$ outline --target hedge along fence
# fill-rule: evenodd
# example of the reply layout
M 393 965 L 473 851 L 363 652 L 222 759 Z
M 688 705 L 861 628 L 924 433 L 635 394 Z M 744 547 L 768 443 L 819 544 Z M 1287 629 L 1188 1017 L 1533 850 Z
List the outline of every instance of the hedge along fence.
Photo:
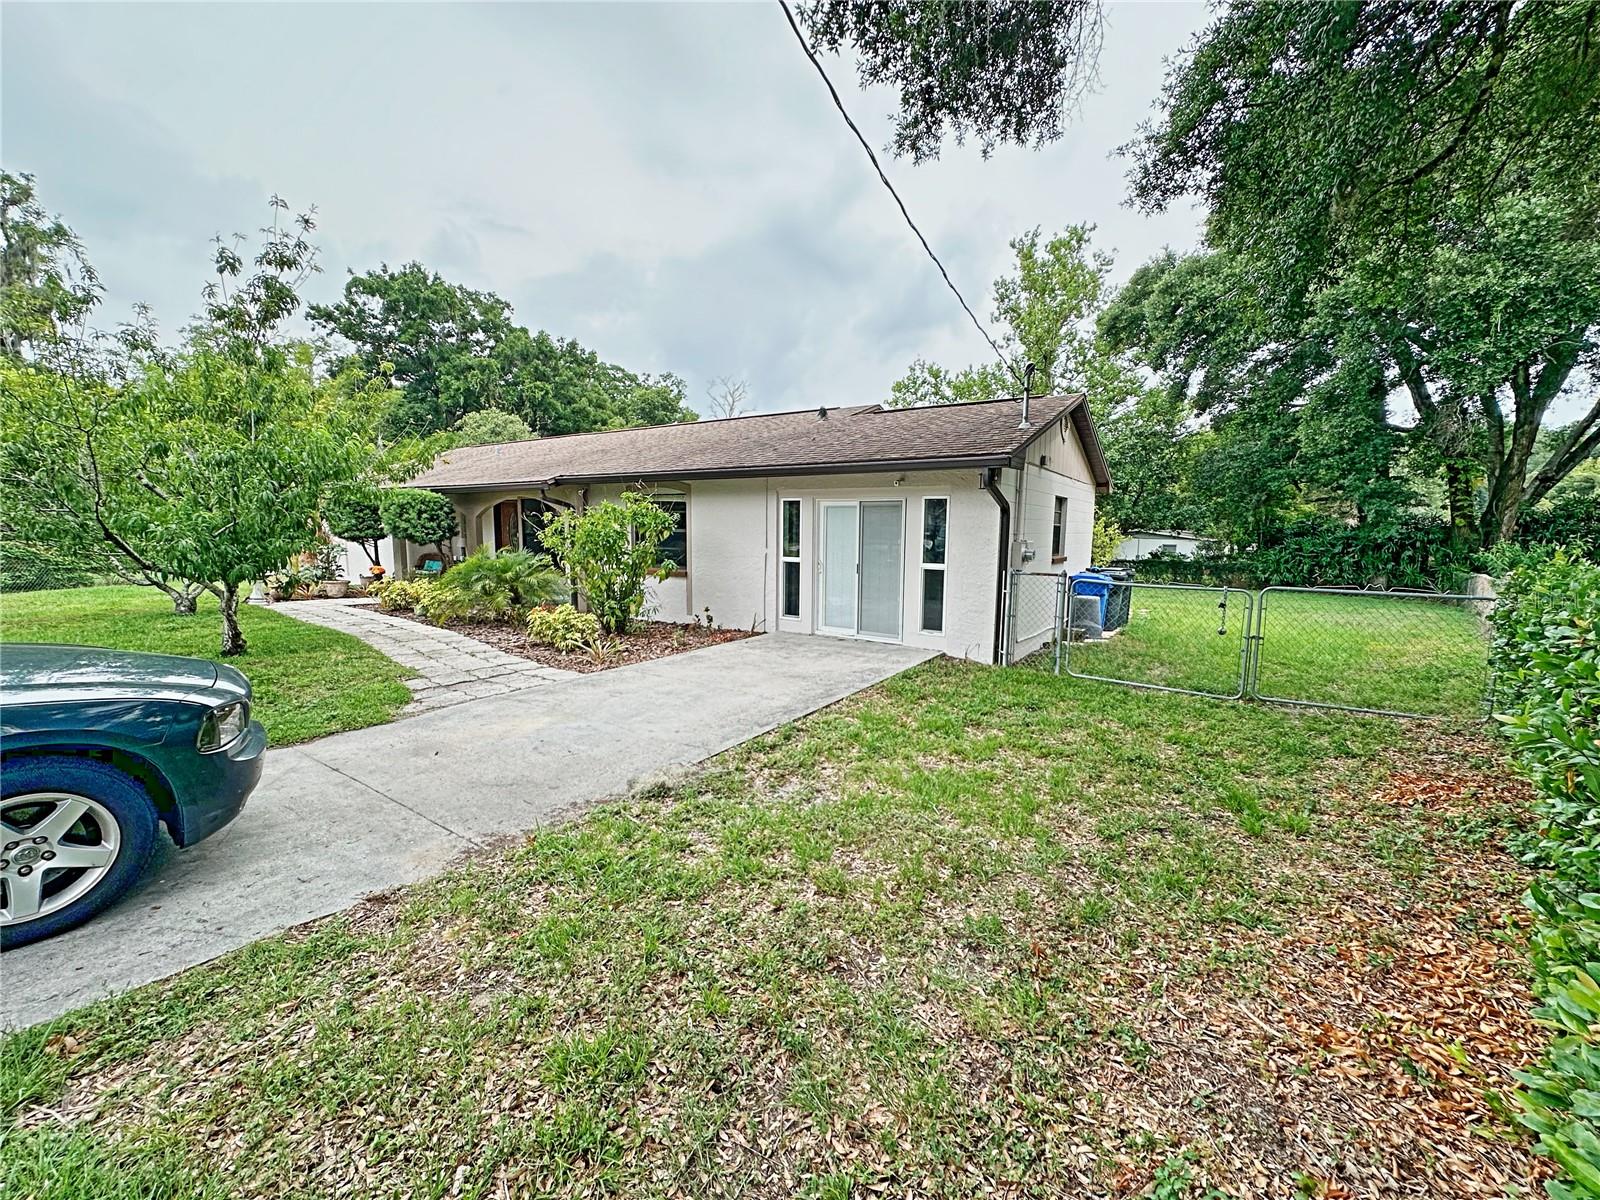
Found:
M 1600 1200 L 1600 943 L 1600 661 L 1600 567 L 1561 551 L 1548 561 L 1514 569 L 1503 590 L 1504 601 L 1493 615 L 1496 694 L 1503 706 L 1498 718 L 1511 742 L 1514 763 L 1536 788 L 1538 827 L 1523 845 L 1524 857 L 1546 869 L 1525 898 L 1535 917 L 1530 940 L 1540 1018 L 1555 1035 L 1541 1060 L 1530 1071 L 1518 1073 L 1523 1122 L 1538 1135 L 1539 1148 L 1558 1162 L 1564 1176 L 1545 1185 L 1552 1200 Z
M 1392 528 L 1348 527 L 1337 521 L 1310 519 L 1290 523 L 1272 542 L 1247 552 L 1227 555 L 1205 553 L 1190 559 L 1157 555 L 1134 564 L 1142 581 L 1253 588 L 1265 586 L 1381 586 L 1453 591 L 1471 567 L 1468 557 L 1450 547 L 1447 526 L 1429 518 L 1408 518 Z

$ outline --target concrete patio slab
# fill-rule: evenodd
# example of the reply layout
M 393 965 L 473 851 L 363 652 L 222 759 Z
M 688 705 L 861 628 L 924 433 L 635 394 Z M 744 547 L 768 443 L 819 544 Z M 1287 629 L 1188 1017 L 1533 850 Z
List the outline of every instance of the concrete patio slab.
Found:
M 43 1021 L 105 995 L 173 974 L 289 926 L 342 910 L 370 892 L 429 877 L 455 857 L 501 835 L 525 833 L 591 804 L 677 772 L 758 734 L 832 703 L 932 656 L 928 652 L 884 644 L 768 634 L 609 671 L 552 680 L 487 698 L 458 701 L 398 722 L 269 752 L 262 784 L 234 826 L 191 850 L 163 854 L 135 895 L 82 928 L 5 954 L 0 964 L 0 1023 L 15 1028 Z

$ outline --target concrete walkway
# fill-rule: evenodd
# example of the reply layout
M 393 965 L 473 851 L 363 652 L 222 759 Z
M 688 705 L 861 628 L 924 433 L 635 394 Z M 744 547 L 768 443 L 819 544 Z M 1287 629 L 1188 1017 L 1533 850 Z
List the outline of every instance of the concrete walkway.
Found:
M 404 715 L 532 688 L 548 682 L 577 677 L 580 673 L 556 669 L 503 651 L 461 633 L 425 625 L 417 621 L 380 612 L 372 599 L 332 600 L 324 599 L 288 602 L 274 606 L 277 612 L 354 635 L 419 674 L 407 683 L 415 694 Z
M 876 643 L 768 634 L 600 673 L 540 681 L 539 687 L 449 705 L 406 720 L 269 752 L 262 784 L 234 825 L 186 852 L 168 851 L 147 875 L 143 889 L 84 927 L 6 954 L 0 965 L 0 1023 L 12 1028 L 43 1021 L 112 992 L 164 977 L 284 928 L 346 908 L 369 892 L 422 879 L 498 835 L 526 833 L 592 803 L 684 769 L 744 740 L 827 705 L 932 656 L 926 652 Z

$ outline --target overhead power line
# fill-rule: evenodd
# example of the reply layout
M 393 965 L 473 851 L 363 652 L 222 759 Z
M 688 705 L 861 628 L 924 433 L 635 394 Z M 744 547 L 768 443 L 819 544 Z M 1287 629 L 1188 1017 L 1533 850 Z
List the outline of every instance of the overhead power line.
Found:
M 1010 362 L 963 296 L 927 239 L 912 218 L 905 204 L 884 171 L 874 150 L 844 106 L 841 98 L 820 60 L 800 28 L 787 0 L 777 0 L 802 49 L 824 82 L 835 106 L 867 155 L 878 177 L 893 199 L 908 226 L 915 235 L 946 284 L 985 341 L 989 344 L 997 359 L 1015 379 L 1021 382 L 1014 365 Z

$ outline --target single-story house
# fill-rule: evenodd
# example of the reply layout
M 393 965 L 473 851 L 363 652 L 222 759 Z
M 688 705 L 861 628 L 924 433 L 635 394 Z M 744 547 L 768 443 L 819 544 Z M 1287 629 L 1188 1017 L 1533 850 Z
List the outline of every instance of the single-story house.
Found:
M 1188 558 L 1194 557 L 1198 552 L 1202 538 L 1198 533 L 1178 530 L 1157 530 L 1153 531 L 1128 531 L 1116 550 L 1116 559 L 1123 561 L 1138 561 L 1158 552 Z
M 673 622 L 709 617 L 718 626 L 890 641 L 982 661 L 995 661 L 1003 640 L 1002 618 L 1008 570 L 1075 571 L 1089 566 L 1096 494 L 1110 489 L 1108 470 L 1082 395 L 905 409 L 871 405 L 832 407 L 468 447 L 449 451 L 410 484 L 450 496 L 463 530 L 451 550 L 458 557 L 483 547 L 536 547 L 547 513 L 593 505 L 630 490 L 643 491 L 678 517 L 678 529 L 662 551 L 679 569 L 652 587 L 646 615 Z M 432 547 L 388 546 L 386 555 L 408 573 Z

